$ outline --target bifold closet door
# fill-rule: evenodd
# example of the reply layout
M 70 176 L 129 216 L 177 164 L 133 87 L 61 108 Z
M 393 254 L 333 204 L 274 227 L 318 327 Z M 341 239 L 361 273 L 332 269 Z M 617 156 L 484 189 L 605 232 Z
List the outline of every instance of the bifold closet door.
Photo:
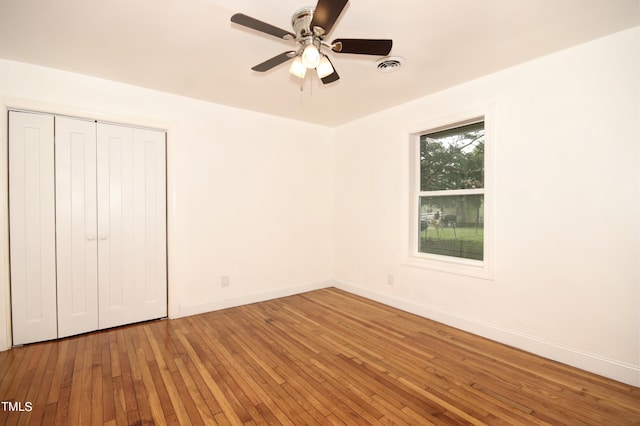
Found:
M 166 245 L 166 223 L 165 132 L 98 123 L 97 134 L 98 220 L 99 323 L 100 329 L 146 320 L 165 317 L 167 312 Z
M 58 337 L 65 337 L 98 329 L 97 220 L 96 191 L 96 122 L 92 121 L 63 117 L 55 117 L 55 144 L 57 268 L 58 320 Z
M 10 225 L 10 260 L 13 343 L 17 345 L 57 338 L 55 223 L 54 152 L 53 116 L 47 115 L 9 111 L 9 203 Z

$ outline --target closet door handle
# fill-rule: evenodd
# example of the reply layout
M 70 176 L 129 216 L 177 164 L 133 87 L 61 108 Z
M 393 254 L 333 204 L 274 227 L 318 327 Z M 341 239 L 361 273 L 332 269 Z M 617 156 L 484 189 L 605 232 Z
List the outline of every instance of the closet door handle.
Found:
M 108 239 L 106 238 L 108 238 L 106 234 L 102 234 L 101 236 L 100 234 L 100 240 L 104 241 Z
M 97 237 L 93 234 L 91 234 L 87 236 L 87 240 L 90 241 L 94 241 L 96 238 Z

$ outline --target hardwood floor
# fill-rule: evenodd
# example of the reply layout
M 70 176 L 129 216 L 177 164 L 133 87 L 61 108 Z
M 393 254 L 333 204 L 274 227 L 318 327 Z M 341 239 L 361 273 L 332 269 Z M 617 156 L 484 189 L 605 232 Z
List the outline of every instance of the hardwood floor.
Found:
M 176 320 L 156 321 L 16 348 L 0 353 L 0 400 L 0 424 L 109 424 L 177 424 L 181 425 L 242 424 L 363 424 L 612 425 L 640 424 L 640 389 L 562 365 L 332 288 Z

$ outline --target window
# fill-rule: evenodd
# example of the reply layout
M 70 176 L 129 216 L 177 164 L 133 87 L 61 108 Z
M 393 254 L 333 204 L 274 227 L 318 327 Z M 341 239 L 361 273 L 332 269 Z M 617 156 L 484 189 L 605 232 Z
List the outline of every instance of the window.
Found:
M 471 259 L 483 260 L 484 243 L 484 121 L 446 130 L 420 135 L 420 160 L 419 227 L 418 252 Z
M 487 220 L 490 213 L 487 183 L 487 149 L 486 114 L 474 118 L 452 121 L 448 124 L 433 126 L 412 135 L 411 160 L 412 166 L 410 230 L 410 250 L 409 263 L 418 266 L 490 278 L 490 234 Z

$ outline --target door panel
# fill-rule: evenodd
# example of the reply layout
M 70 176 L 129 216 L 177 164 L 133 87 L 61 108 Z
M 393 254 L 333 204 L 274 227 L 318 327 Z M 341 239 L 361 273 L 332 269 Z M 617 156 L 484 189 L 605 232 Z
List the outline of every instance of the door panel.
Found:
M 134 281 L 132 263 L 134 254 L 132 213 L 133 195 L 131 188 L 133 170 L 132 155 L 132 129 L 122 126 L 109 125 L 100 123 L 98 127 L 98 185 L 99 279 L 100 283 L 99 306 L 100 315 L 99 328 L 106 328 L 133 322 L 133 285 Z
M 99 304 L 101 329 L 166 316 L 166 216 L 164 132 L 135 129 L 129 127 L 98 123 L 98 181 L 99 277 L 100 287 Z
M 17 345 L 57 338 L 56 317 L 56 280 L 54 150 L 53 117 L 39 114 L 9 111 L 9 190 L 11 291 L 12 309 L 13 344 Z
M 139 321 L 167 316 L 166 235 L 166 165 L 165 132 L 138 129 L 134 129 L 134 159 L 136 166 L 137 174 L 134 186 L 137 204 L 134 212 L 135 228 L 145 231 L 137 234 L 136 247 L 140 254 L 139 271 L 141 275 L 137 277 L 134 296 L 136 307 L 134 320 Z
M 58 307 L 58 330 L 59 338 L 98 329 L 97 232 L 96 187 L 96 122 L 56 116 L 56 208 Z

